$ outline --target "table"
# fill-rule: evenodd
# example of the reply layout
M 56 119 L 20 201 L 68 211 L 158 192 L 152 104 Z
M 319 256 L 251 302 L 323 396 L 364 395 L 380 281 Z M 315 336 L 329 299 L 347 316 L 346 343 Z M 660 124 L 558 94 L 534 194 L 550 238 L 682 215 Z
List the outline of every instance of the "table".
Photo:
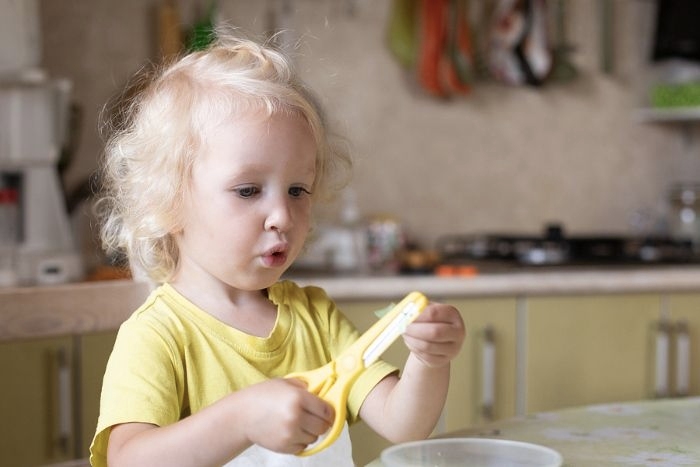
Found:
M 549 447 L 562 453 L 565 467 L 645 466 L 653 467 L 700 466 L 700 397 L 682 398 L 593 405 L 540 413 L 498 421 L 476 428 L 461 430 L 445 435 L 449 437 L 481 437 L 525 441 Z M 367 467 L 381 467 L 381 461 L 375 460 Z

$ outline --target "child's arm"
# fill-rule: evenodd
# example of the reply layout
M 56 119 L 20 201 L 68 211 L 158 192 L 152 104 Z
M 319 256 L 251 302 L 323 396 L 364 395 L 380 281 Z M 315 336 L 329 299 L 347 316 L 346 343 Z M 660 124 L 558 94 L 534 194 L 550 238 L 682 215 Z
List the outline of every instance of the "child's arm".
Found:
M 273 379 L 235 392 L 206 408 L 176 423 L 163 427 L 142 423 L 129 423 L 112 427 L 108 449 L 108 465 L 113 466 L 132 466 L 137 465 L 160 466 L 221 466 L 254 443 L 278 452 L 295 453 L 302 450 L 328 429 L 333 419 L 333 408 L 306 390 L 302 382 L 292 379 Z
M 401 378 L 390 376 L 381 381 L 368 395 L 360 410 L 360 415 L 374 431 L 392 442 L 401 442 L 425 438 L 431 433 L 439 418 L 446 398 L 450 373 L 450 362 L 458 353 L 461 348 L 465 334 L 464 324 L 457 309 L 448 305 L 432 303 L 426 309 L 406 330 L 403 339 L 411 352 L 406 362 Z

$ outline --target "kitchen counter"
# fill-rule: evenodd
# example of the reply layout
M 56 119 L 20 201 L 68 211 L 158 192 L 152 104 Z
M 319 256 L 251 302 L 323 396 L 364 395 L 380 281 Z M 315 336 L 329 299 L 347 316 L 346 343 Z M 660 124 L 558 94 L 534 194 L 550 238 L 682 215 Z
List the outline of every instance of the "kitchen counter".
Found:
M 50 286 L 11 288 L 0 288 L 0 342 L 15 339 L 89 333 L 116 329 L 144 300 L 149 290 L 147 284 L 126 280 L 87 282 Z
M 420 290 L 430 297 L 440 300 L 456 297 L 465 298 L 536 295 L 642 293 L 700 292 L 700 266 L 684 267 L 655 267 L 632 269 L 566 270 L 552 269 L 537 271 L 532 270 L 478 275 L 473 277 L 440 277 L 429 275 L 385 276 L 310 276 L 288 277 L 302 285 L 316 285 L 323 288 L 336 300 L 394 300 L 414 290 Z M 49 286 L 0 289 L 0 341 L 31 337 L 84 333 L 115 329 L 145 298 L 149 289 L 147 284 L 126 280 L 116 280 Z
M 474 438 L 479 437 L 527 442 L 545 446 L 557 451 L 563 456 L 563 466 L 591 467 L 618 466 L 667 466 L 700 465 L 700 446 L 697 441 L 700 434 L 697 421 L 700 414 L 700 397 L 591 405 L 529 415 L 495 422 L 481 427 L 462 430 L 444 436 L 455 438 Z M 382 467 L 381 460 L 375 460 L 366 467 Z
M 435 299 L 455 297 L 486 297 L 503 296 L 577 294 L 647 293 L 680 292 L 700 292 L 700 266 L 684 267 L 632 268 L 606 269 L 549 269 L 535 270 L 531 269 L 515 272 L 483 274 L 472 277 L 441 277 L 429 275 L 317 277 L 290 278 L 303 285 L 316 285 L 325 289 L 334 300 L 395 299 L 416 289 Z

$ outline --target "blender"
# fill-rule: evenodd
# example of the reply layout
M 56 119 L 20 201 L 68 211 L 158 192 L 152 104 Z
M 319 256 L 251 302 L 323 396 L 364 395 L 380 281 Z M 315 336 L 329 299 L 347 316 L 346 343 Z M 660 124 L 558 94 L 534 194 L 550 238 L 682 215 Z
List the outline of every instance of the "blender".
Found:
M 74 281 L 82 277 L 82 262 L 75 246 L 57 165 L 61 150 L 66 140 L 71 83 L 67 80 L 49 79 L 39 67 L 39 0 L 0 0 L 0 286 L 52 284 Z
M 60 150 L 65 140 L 70 82 L 63 80 L 49 80 L 41 75 L 0 81 L 0 249 L 0 285 L 26 285 L 63 283 L 79 279 L 82 274 L 81 260 L 75 246 L 57 166 Z

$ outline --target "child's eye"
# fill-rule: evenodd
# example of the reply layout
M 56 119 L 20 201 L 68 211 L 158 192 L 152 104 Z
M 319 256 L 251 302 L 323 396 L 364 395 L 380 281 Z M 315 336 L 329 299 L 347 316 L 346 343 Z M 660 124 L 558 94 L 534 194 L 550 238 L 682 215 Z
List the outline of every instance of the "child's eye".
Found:
M 238 187 L 233 190 L 236 194 L 242 198 L 249 198 L 254 196 L 260 192 L 260 191 L 257 187 L 253 186 L 244 186 L 242 187 Z
M 290 187 L 288 192 L 290 196 L 295 197 L 300 197 L 304 194 L 311 194 L 311 192 L 305 188 L 300 186 L 296 186 L 294 187 Z

